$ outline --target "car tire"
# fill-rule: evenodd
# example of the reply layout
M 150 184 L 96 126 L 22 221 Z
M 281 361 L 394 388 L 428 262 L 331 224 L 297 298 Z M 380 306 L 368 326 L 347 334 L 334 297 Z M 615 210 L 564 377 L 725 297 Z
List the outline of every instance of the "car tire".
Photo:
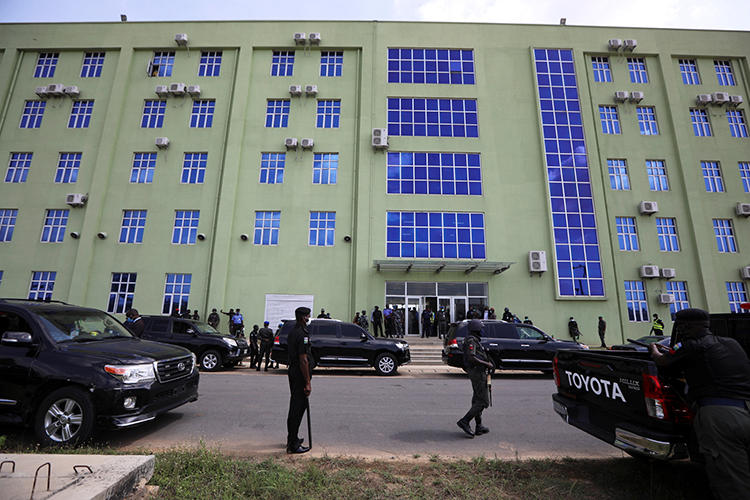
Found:
M 201 370 L 210 371 L 216 371 L 220 369 L 223 365 L 222 360 L 222 356 L 218 351 L 214 350 L 205 350 L 201 355 L 199 359 L 199 366 Z
M 395 358 L 392 354 L 388 353 L 382 353 L 378 355 L 375 361 L 375 369 L 378 374 L 382 376 L 389 376 L 393 375 L 397 373 L 398 364 Z
M 86 392 L 75 387 L 64 387 L 54 391 L 44 398 L 37 409 L 34 420 L 34 431 L 38 440 L 43 447 L 52 446 L 74 446 L 83 442 L 90 438 L 94 428 L 95 414 L 94 407 L 90 397 Z

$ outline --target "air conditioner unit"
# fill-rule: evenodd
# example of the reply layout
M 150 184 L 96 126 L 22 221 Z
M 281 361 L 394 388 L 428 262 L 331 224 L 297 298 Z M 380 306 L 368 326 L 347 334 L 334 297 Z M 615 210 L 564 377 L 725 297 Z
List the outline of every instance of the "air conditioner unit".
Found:
M 290 95 L 294 96 L 298 96 L 301 95 L 302 91 L 302 86 L 300 85 L 290 85 L 289 87 L 289 91 Z
M 185 94 L 186 89 L 186 85 L 183 83 L 171 83 L 169 86 L 169 92 L 174 95 L 179 96 L 181 96 Z
M 287 149 L 296 149 L 298 146 L 298 138 L 289 137 L 285 138 L 284 142 Z
M 186 46 L 188 43 L 188 35 L 185 33 L 177 33 L 179 34 L 175 34 L 175 42 L 176 42 L 178 46 Z
M 188 85 L 187 88 L 187 92 L 190 96 L 195 97 L 199 97 L 201 94 L 201 90 L 199 85 Z
M 650 215 L 654 213 L 658 212 L 658 203 L 655 201 L 642 201 L 639 205 L 639 210 L 641 214 Z
M 671 304 L 675 302 L 675 297 L 671 294 L 665 293 L 661 293 L 663 294 L 659 294 L 658 300 L 660 304 Z
M 726 103 L 730 101 L 730 97 L 729 93 L 725 92 L 714 92 L 713 95 L 713 103 L 716 104 L 721 105 Z
M 301 143 L 301 147 L 304 149 L 312 149 L 314 145 L 314 140 L 311 138 L 302 138 Z
M 169 94 L 169 89 L 167 85 L 157 85 L 155 88 L 155 92 L 158 96 L 163 97 L 167 97 Z
M 700 105 L 706 105 L 711 103 L 713 99 L 711 94 L 698 94 L 696 97 L 696 103 Z
M 73 207 L 81 207 L 85 205 L 88 199 L 88 195 L 81 193 L 71 193 L 66 195 L 66 204 L 67 204 Z
M 626 91 L 616 91 L 614 97 L 616 102 L 622 102 L 626 101 L 629 97 L 629 93 Z
M 305 92 L 307 96 L 311 95 L 313 96 L 318 94 L 318 89 L 317 85 L 309 84 L 305 86 Z
M 80 94 L 79 87 L 77 86 L 68 86 L 63 88 L 63 93 L 71 97 L 78 97 Z
M 309 42 L 311 45 L 314 44 L 319 44 L 321 41 L 321 34 L 316 32 L 311 32 L 309 35 Z
M 741 268 L 740 269 L 740 273 L 742 278 L 747 280 L 750 279 L 750 266 L 746 266 Z
M 623 47 L 625 51 L 626 50 L 633 51 L 637 46 L 637 40 L 633 39 L 625 39 L 623 43 Z
M 743 97 L 740 95 L 730 95 L 729 103 L 728 104 L 733 107 L 737 107 L 743 103 Z
M 533 250 L 528 252 L 529 266 L 529 272 L 543 272 L 547 271 L 546 252 L 541 250 Z
M 298 32 L 294 33 L 293 38 L 296 44 L 299 45 L 304 45 L 306 42 L 306 33 L 302 32 Z
M 166 137 L 157 137 L 155 140 L 155 144 L 158 148 L 163 149 L 168 148 L 169 146 L 169 139 Z
M 615 51 L 619 50 L 622 46 L 622 40 L 620 39 L 612 39 L 608 40 L 608 48 Z
M 637 103 L 643 100 L 645 96 L 644 92 L 640 91 L 631 91 L 630 94 L 629 98 L 630 102 L 635 102 Z
M 659 267 L 654 265 L 644 265 L 639 268 L 640 277 L 645 278 L 657 278 L 660 276 L 659 271 Z
M 49 95 L 58 96 L 59 96 L 63 95 L 64 91 L 64 85 L 62 84 L 50 84 L 48 85 L 47 86 L 47 90 L 46 90 Z
M 661 276 L 662 278 L 671 279 L 676 277 L 676 269 L 674 268 L 661 268 Z
M 383 128 L 373 128 L 372 131 L 371 141 L 371 145 L 376 148 L 388 148 L 388 136 L 387 129 Z
M 39 97 L 44 98 L 48 97 L 47 86 L 41 86 L 35 88 L 35 92 Z
M 750 216 L 750 203 L 748 203 L 738 202 L 735 208 L 736 215 L 741 216 L 747 217 Z

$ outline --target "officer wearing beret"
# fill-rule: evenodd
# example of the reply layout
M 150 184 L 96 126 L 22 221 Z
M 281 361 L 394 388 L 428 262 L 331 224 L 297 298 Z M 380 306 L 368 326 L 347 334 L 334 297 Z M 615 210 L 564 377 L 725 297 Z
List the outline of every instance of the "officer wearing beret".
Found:
M 673 329 L 673 349 L 663 355 L 653 343 L 649 348 L 650 354 L 660 369 L 669 373 L 684 374 L 688 385 L 688 398 L 696 409 L 693 425 L 700 451 L 705 459 L 706 470 L 712 491 L 717 498 L 724 499 L 746 498 L 750 491 L 750 359 L 735 339 L 715 336 L 709 330 L 709 313 L 700 309 L 685 309 L 676 313 Z
M 289 334 L 287 342 L 288 346 L 288 376 L 290 391 L 290 401 L 287 422 L 287 441 L 286 452 L 292 454 L 306 453 L 310 448 L 302 445 L 303 440 L 298 437 L 298 430 L 305 411 L 308 407 L 308 398 L 311 392 L 310 338 L 307 326 L 310 320 L 311 309 L 305 307 L 300 307 L 295 310 L 296 324 Z
M 476 435 L 480 435 L 489 432 L 489 428 L 482 426 L 482 413 L 484 409 L 489 407 L 489 394 L 487 382 L 487 373 L 492 371 L 494 367 L 480 342 L 481 338 L 482 321 L 473 318 L 469 323 L 468 328 L 469 333 L 464 340 L 463 346 L 464 364 L 470 378 L 473 390 L 472 405 L 466 415 L 457 422 L 458 427 L 462 429 L 468 437 L 472 438 Z M 472 419 L 477 423 L 473 432 L 469 424 Z

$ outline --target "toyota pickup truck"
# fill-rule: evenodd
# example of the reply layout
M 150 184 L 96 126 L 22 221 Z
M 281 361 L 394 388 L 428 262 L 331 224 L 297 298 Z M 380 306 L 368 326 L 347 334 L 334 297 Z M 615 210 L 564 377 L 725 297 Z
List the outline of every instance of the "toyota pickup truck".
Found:
M 605 351 L 560 350 L 554 358 L 553 370 L 557 391 L 553 396 L 553 408 L 566 422 L 634 456 L 643 456 L 663 460 L 690 458 L 699 460 L 691 424 L 693 413 L 685 398 L 685 380 L 662 375 L 647 352 L 613 350 Z M 715 334 L 735 338 L 750 355 L 750 314 L 711 314 L 711 331 Z

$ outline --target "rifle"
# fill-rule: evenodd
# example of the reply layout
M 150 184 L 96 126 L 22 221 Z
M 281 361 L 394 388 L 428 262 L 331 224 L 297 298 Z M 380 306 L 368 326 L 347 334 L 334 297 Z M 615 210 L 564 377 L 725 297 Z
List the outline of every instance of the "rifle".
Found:
M 488 369 L 487 372 L 487 383 L 489 398 L 489 402 L 490 408 L 492 405 L 492 389 L 491 391 L 492 385 L 492 370 Z

